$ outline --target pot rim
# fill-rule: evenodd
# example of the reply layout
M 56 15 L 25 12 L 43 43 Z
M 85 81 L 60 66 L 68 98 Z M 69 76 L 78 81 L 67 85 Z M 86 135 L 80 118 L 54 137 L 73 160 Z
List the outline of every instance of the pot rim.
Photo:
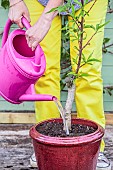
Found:
M 74 146 L 78 145 L 77 146 L 82 144 L 83 145 L 90 143 L 96 142 L 102 139 L 102 138 L 104 134 L 104 130 L 100 125 L 95 122 L 94 121 L 81 118 L 74 118 L 73 117 L 72 122 L 78 122 L 75 124 L 81 124 L 79 123 L 83 124 L 85 122 L 84 126 L 85 125 L 87 125 L 97 128 L 96 131 L 87 135 L 80 136 L 74 137 L 55 137 L 47 136 L 38 132 L 36 129 L 37 126 L 45 122 L 52 121 L 50 122 L 54 121 L 58 121 L 62 122 L 62 119 L 60 118 L 54 118 L 56 119 L 51 119 L 44 121 L 41 122 L 37 124 L 32 127 L 31 127 L 30 131 L 29 135 L 30 133 L 31 138 L 37 142 L 49 145 L 53 145 L 62 146 L 62 145 L 69 146 L 76 145 Z

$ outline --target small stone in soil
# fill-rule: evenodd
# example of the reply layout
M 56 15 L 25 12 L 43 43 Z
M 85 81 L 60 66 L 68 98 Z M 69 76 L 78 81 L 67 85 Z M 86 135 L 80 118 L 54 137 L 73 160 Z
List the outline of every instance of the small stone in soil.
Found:
M 70 132 L 68 136 L 66 135 L 66 133 L 63 129 L 63 123 L 57 122 L 45 122 L 41 124 L 36 126 L 36 130 L 40 133 L 47 136 L 56 137 L 66 137 L 70 136 L 71 137 L 81 136 L 90 134 L 96 131 L 96 129 L 90 126 L 78 124 L 72 124 L 71 129 L 69 132 Z

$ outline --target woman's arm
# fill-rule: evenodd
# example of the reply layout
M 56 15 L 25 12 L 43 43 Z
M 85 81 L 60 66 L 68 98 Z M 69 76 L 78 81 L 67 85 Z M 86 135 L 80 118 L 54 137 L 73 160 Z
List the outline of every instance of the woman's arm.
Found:
M 40 42 L 41 42 L 48 32 L 51 26 L 52 21 L 57 14 L 57 12 L 46 13 L 49 11 L 53 8 L 60 6 L 63 2 L 63 0 L 49 0 L 49 1 L 42 14 L 36 23 L 30 28 L 26 31 L 26 36 L 27 42 L 30 48 L 31 47 L 33 51 Z
M 63 0 L 49 0 L 49 1 L 42 14 L 36 23 L 30 28 L 26 31 L 26 36 L 27 42 L 30 48 L 31 47 L 33 51 L 40 42 L 41 42 L 48 32 L 51 26 L 52 21 L 57 14 L 57 12 L 46 13 L 49 11 L 53 8 L 60 6 L 62 3 L 63 5 Z M 23 0 L 9 0 L 10 4 L 9 13 L 9 18 L 10 18 L 12 22 L 16 23 L 20 28 L 24 28 L 23 27 L 21 20 L 22 16 L 24 16 L 30 23 L 30 17 L 28 9 L 26 5 Z M 32 1 L 31 2 L 32 4 Z
M 55 0 L 57 1 L 53 0 L 49 0 L 48 4 L 47 5 L 44 10 L 43 14 L 47 14 L 47 12 L 51 10 L 53 8 L 55 8 L 63 4 L 63 0 Z M 52 12 L 47 15 L 46 16 L 49 20 L 53 20 L 53 18 L 59 13 L 57 12 Z

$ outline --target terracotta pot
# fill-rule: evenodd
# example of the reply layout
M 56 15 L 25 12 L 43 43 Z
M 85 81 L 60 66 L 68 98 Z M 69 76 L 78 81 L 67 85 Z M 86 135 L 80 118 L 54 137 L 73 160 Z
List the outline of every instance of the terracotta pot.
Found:
M 87 135 L 76 137 L 54 137 L 46 136 L 37 132 L 36 130 L 36 126 L 40 125 L 41 123 L 38 124 L 34 126 L 30 129 L 30 135 L 33 140 L 33 144 L 39 170 L 96 170 L 97 159 L 98 157 L 100 145 L 101 140 L 104 134 L 104 132 L 103 128 L 94 122 L 92 121 L 81 119 L 72 119 L 72 123 L 75 124 L 87 125 L 96 128 L 96 132 Z M 53 121 L 62 122 L 62 119 L 51 119 L 47 121 Z

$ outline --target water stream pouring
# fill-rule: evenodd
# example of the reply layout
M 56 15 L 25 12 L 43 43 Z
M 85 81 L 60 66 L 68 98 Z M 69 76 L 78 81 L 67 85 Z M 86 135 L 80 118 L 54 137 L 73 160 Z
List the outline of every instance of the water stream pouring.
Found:
M 34 85 L 37 80 L 42 76 L 45 71 L 46 66 L 46 62 L 45 58 L 44 53 L 39 44 L 34 52 L 28 47 L 27 42 L 25 36 L 25 30 L 17 29 L 13 31 L 9 34 L 9 31 L 12 24 L 12 23 L 8 18 L 8 20 L 4 29 L 4 31 L 2 41 L 2 47 L 0 50 L 0 95 L 8 101 L 14 104 L 18 104 L 24 101 L 51 101 L 57 99 L 53 96 L 44 94 L 36 94 L 34 89 Z M 22 20 L 23 25 L 28 29 L 30 26 L 29 22 L 23 17 Z

